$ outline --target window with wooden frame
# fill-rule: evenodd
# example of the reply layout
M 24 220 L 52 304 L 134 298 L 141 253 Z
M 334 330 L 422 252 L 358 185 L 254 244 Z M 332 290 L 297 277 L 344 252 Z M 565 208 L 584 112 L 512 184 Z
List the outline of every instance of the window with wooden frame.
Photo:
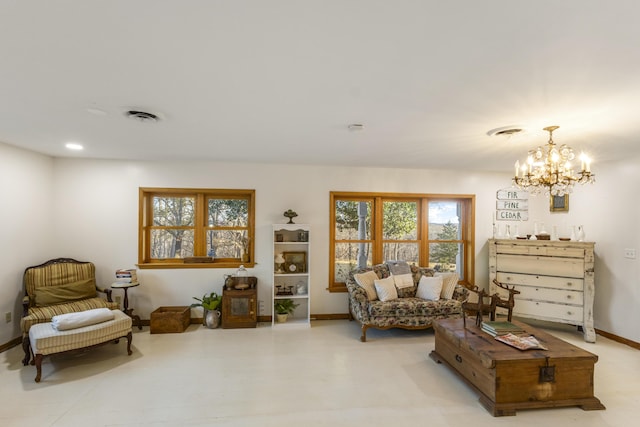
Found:
M 233 268 L 243 264 L 247 267 L 252 267 L 254 262 L 255 200 L 255 190 L 205 189 L 160 188 L 139 188 L 139 252 L 138 267 L 143 268 Z
M 329 292 L 346 292 L 345 282 L 350 271 L 359 268 L 364 268 L 390 260 L 402 260 L 421 266 L 427 266 L 438 271 L 457 271 L 462 285 L 471 286 L 474 278 L 474 237 L 475 195 L 409 194 L 342 192 L 330 192 L 330 273 Z

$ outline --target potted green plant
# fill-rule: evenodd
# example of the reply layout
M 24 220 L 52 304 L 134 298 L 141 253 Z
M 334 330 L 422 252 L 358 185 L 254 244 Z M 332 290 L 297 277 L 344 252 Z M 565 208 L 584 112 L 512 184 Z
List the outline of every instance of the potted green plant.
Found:
M 281 323 L 286 322 L 288 315 L 293 313 L 296 310 L 294 309 L 300 305 L 295 303 L 292 299 L 286 299 L 276 299 L 274 302 L 274 310 L 276 314 L 277 318 L 277 322 Z
M 223 297 L 215 292 L 211 292 L 209 295 L 205 294 L 202 298 L 192 297 L 199 302 L 191 304 L 191 307 L 195 307 L 199 306 L 203 307 L 203 325 L 209 328 L 216 328 L 219 326 L 221 313 L 218 308 L 220 305 Z

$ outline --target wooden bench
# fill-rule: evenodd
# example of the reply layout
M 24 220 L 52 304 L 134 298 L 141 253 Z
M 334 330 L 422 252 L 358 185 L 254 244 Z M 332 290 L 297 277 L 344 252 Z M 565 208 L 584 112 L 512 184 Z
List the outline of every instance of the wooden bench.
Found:
M 25 367 L 29 362 L 30 355 L 34 355 L 30 363 L 36 366 L 37 370 L 35 381 L 40 383 L 41 375 L 41 366 L 43 357 L 48 355 L 89 348 L 105 344 L 112 341 L 118 342 L 120 338 L 127 338 L 127 349 L 128 355 L 132 354 L 131 346 L 132 338 L 132 319 L 120 310 L 112 310 L 116 318 L 105 322 L 73 329 L 59 331 L 54 328 L 50 322 L 33 325 L 29 330 L 29 351 L 23 361 Z

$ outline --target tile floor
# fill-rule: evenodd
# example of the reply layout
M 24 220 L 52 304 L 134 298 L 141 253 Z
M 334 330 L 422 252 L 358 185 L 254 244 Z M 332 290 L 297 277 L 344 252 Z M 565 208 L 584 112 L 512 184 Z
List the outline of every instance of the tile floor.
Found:
M 546 325 L 545 329 L 565 340 L 599 355 L 595 378 L 595 394 L 608 409 L 601 411 L 582 411 L 579 407 L 521 411 L 514 417 L 494 418 L 481 406 L 476 395 L 443 365 L 438 365 L 427 356 L 434 346 L 433 331 L 369 330 L 367 344 L 359 341 L 359 327 L 354 321 L 314 321 L 310 329 L 272 331 L 270 325 L 260 325 L 257 329 L 210 330 L 193 324 L 182 334 L 149 334 L 149 328 L 134 329 L 133 356 L 127 356 L 125 341 L 78 354 L 44 358 L 42 383 L 34 383 L 35 367 L 23 367 L 21 346 L 0 354 L 0 426 L 283 426 L 475 426 L 578 426 L 583 427 L 636 425 L 640 403 L 640 351 L 599 336 L 596 344 L 584 343 L 579 333 L 567 326 Z

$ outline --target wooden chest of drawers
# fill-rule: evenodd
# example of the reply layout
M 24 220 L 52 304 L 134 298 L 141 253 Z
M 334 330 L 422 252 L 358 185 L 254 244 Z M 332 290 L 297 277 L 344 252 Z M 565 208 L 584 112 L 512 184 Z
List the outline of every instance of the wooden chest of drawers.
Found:
M 490 294 L 497 293 L 506 296 L 506 291 L 492 284 L 495 278 L 501 283 L 514 287 L 521 293 L 516 296 L 514 315 L 520 317 L 565 323 L 579 326 L 583 329 L 585 342 L 595 342 L 596 336 L 593 321 L 593 306 L 595 290 L 594 275 L 594 242 L 535 241 L 525 240 L 505 240 L 489 239 Z
M 529 334 L 533 334 L 549 350 L 518 350 L 498 341 L 478 328 L 472 320 L 468 319 L 464 328 L 462 319 L 446 319 L 435 321 L 433 325 L 435 333 L 435 349 L 430 355 L 436 362 L 443 363 L 452 369 L 480 395 L 480 402 L 494 416 L 515 415 L 518 409 L 548 408 L 567 406 L 579 406 L 584 410 L 606 409 L 594 395 L 594 365 L 598 359 L 597 355 L 588 352 L 523 323 L 514 321 Z

